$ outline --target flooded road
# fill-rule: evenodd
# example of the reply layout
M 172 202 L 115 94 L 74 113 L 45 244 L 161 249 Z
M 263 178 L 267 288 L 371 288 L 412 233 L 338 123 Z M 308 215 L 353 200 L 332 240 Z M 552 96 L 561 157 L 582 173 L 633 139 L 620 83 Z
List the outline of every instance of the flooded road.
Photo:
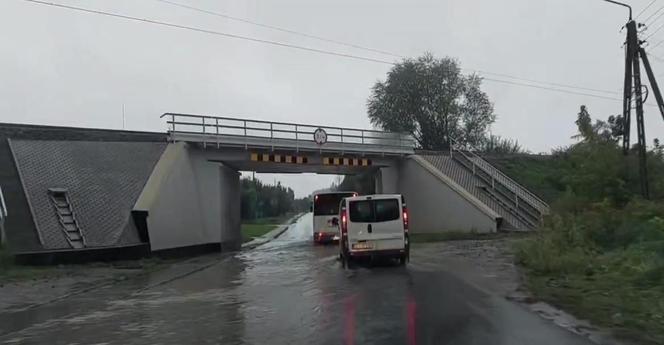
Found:
M 255 249 L 227 256 L 198 271 L 152 286 L 146 281 L 130 282 L 29 311 L 11 318 L 6 317 L 0 320 L 13 328 L 3 328 L 0 344 L 444 344 L 591 344 L 587 340 L 551 324 L 517 305 L 472 286 L 442 268 L 421 261 L 414 251 L 411 264 L 405 267 L 389 264 L 371 267 L 360 266 L 350 270 L 343 270 L 336 260 L 337 246 L 314 246 L 311 241 L 312 216 L 308 214 L 302 217 L 279 238 Z

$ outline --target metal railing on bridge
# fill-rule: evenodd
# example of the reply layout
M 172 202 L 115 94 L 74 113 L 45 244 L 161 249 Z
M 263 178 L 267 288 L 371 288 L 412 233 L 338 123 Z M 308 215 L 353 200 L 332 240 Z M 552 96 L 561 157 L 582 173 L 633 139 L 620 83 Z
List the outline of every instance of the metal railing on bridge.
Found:
M 452 140 L 450 147 L 450 156 L 457 159 L 461 158 L 463 164 L 475 175 L 483 179 L 485 179 L 490 188 L 495 190 L 499 186 L 503 186 L 511 194 L 509 198 L 517 210 L 521 209 L 526 205 L 538 214 L 533 216 L 541 222 L 542 216 L 549 213 L 549 205 L 539 197 L 501 171 L 483 158 L 472 149 L 464 147 Z
M 172 141 L 198 142 L 204 146 L 211 145 L 218 147 L 225 146 L 237 146 L 246 148 L 281 149 L 300 151 L 330 151 L 344 153 L 395 155 L 413 154 L 415 145 L 413 138 L 408 134 L 362 129 L 266 121 L 225 117 L 172 113 L 165 113 L 160 118 L 166 118 L 169 129 L 169 136 Z M 314 132 L 319 134 L 318 141 L 314 137 Z

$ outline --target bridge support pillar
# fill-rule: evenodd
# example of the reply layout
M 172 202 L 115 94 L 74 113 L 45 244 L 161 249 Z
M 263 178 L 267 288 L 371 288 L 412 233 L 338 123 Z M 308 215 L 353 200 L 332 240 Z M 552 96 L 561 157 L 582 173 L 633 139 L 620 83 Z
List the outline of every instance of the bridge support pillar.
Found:
M 221 164 L 219 168 L 220 184 L 220 190 L 221 244 L 221 251 L 233 251 L 241 249 L 242 240 L 241 231 L 241 209 L 240 211 L 241 199 L 240 176 L 238 171 Z
M 375 176 L 375 189 L 376 193 L 381 194 L 399 194 L 399 170 L 398 166 L 390 166 L 388 167 L 384 167 L 379 169 Z

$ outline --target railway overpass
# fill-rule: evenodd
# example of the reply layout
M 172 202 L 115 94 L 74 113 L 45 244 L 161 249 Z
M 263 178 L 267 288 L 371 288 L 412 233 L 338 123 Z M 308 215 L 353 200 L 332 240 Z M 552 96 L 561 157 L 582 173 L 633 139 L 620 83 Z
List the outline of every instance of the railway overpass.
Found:
M 374 173 L 377 193 L 404 193 L 411 210 L 411 232 L 530 230 L 537 227 L 548 206 L 536 196 L 471 151 L 454 149 L 444 152 L 417 152 L 412 138 L 403 134 L 372 130 L 199 115 L 167 113 L 161 116 L 169 127 L 168 133 L 152 133 L 57 127 L 0 124 L 0 164 L 9 167 L 0 173 L 0 186 L 3 190 L 8 212 L 5 221 L 5 235 L 8 246 L 22 258 L 41 257 L 45 261 L 76 261 L 81 257 L 144 255 L 152 251 L 179 251 L 193 249 L 237 250 L 241 244 L 239 171 L 274 173 L 354 174 L 369 171 Z

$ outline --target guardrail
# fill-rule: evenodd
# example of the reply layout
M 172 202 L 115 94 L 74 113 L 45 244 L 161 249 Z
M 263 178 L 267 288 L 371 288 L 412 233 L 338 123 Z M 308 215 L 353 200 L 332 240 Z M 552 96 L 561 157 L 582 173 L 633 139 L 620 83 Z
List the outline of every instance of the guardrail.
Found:
M 470 162 L 473 174 L 477 174 L 478 168 L 491 177 L 491 187 L 495 190 L 495 183 L 497 182 L 508 188 L 513 193 L 515 197 L 514 201 L 517 208 L 519 207 L 519 198 L 527 202 L 530 206 L 534 208 L 542 215 L 549 214 L 549 205 L 539 197 L 492 165 L 471 149 L 465 148 L 454 148 L 459 146 L 455 141 L 451 141 L 450 152 L 451 158 L 456 153 L 461 155 Z
M 0 220 L 1 220 L 7 217 L 8 214 L 6 205 L 2 190 L 1 186 L 0 188 Z
M 4 229 L 4 221 L 8 214 L 6 205 L 2 191 L 2 189 L 0 186 L 0 244 L 4 244 L 6 241 Z
M 224 144 L 223 138 L 234 138 L 236 143 L 244 139 L 245 147 L 257 142 L 257 139 L 269 146 L 276 146 L 285 144 L 296 149 L 310 147 L 314 142 L 314 132 L 321 129 L 326 133 L 325 144 L 318 145 L 322 148 L 326 145 L 333 144 L 339 147 L 360 151 L 364 148 L 370 148 L 374 151 L 382 151 L 386 153 L 413 153 L 415 143 L 411 136 L 407 134 L 363 129 L 312 125 L 296 123 L 275 122 L 267 121 L 214 116 L 171 113 L 166 113 L 160 116 L 167 119 L 169 133 L 173 141 L 184 135 L 198 136 L 203 144 Z

